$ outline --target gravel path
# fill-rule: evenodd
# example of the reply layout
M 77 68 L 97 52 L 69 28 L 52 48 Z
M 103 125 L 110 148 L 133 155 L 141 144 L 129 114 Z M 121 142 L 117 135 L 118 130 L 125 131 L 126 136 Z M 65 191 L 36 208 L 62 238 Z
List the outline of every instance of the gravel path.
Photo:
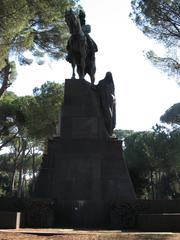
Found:
M 180 233 L 138 233 L 132 232 L 126 233 L 128 232 L 114 231 L 78 231 L 72 230 L 52 229 L 20 229 L 19 231 L 13 230 L 0 230 L 0 240 L 180 240 Z

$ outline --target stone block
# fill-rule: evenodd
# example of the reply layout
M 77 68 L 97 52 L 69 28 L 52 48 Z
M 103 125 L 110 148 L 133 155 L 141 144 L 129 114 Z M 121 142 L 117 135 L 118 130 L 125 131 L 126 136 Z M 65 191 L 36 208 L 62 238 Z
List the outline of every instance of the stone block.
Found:
M 151 214 L 139 214 L 137 217 L 137 226 L 138 230 L 143 231 L 156 231 L 161 232 L 159 231 L 168 232 L 175 232 L 173 231 L 179 232 L 180 228 L 180 213 L 158 213 L 160 214 L 154 213 Z
M 21 213 L 19 212 L 12 212 L 4 211 L 0 211 L 0 228 L 3 229 L 19 229 L 21 224 Z

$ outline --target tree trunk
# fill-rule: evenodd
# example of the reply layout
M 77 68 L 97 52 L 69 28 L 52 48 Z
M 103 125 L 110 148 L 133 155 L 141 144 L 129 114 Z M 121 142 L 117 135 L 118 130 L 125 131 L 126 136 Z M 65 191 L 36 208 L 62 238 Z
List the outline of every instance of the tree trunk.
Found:
M 153 172 L 151 171 L 150 173 L 151 185 L 152 199 L 153 201 L 155 199 L 154 188 L 154 183 L 153 176 Z
M 23 173 L 22 164 L 20 164 L 19 171 L 18 183 L 17 196 L 19 198 L 21 198 L 22 194 L 22 178 L 23 174 L 21 173 Z
M 16 168 L 14 167 L 12 174 L 11 182 L 10 191 L 10 196 L 13 196 L 15 191 L 15 178 L 16 172 Z
M 35 154 L 34 147 L 32 147 L 32 174 L 33 172 L 32 181 L 32 192 L 34 192 L 35 180 Z
M 9 86 L 10 87 L 11 84 L 10 83 L 9 79 L 11 72 L 11 67 L 9 62 L 8 59 L 5 59 L 6 65 L 1 71 L 2 72 L 4 77 L 3 76 L 2 84 L 0 90 L 0 98 Z
M 158 173 L 156 170 L 155 175 L 155 196 L 156 194 L 155 198 L 156 200 L 159 199 L 159 182 Z

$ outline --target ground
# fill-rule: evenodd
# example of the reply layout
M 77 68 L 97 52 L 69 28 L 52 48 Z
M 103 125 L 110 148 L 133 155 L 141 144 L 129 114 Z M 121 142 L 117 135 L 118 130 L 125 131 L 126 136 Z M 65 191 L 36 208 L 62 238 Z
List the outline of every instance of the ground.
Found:
M 44 230 L 36 229 L 24 229 L 22 230 L 0 230 L 0 240 L 180 240 L 180 233 L 141 233 L 131 232 L 111 231 L 83 231 L 52 229 L 42 229 Z

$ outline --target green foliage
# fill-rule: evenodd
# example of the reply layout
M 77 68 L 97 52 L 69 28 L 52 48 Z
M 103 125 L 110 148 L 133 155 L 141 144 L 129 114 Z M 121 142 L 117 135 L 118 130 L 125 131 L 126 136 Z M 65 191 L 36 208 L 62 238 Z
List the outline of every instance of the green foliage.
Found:
M 179 76 L 180 74 L 180 65 L 178 57 L 176 52 L 172 49 L 169 51 L 169 55 L 162 57 L 158 56 L 155 52 L 151 50 L 145 53 L 146 58 L 150 60 L 152 64 L 160 70 L 164 72 L 170 77 L 170 76 L 174 76 L 179 86 L 180 86 Z M 173 52 L 173 56 L 172 54 Z
M 8 191 L 9 193 L 10 185 L 10 173 L 12 169 L 12 167 L 9 156 L 7 155 L 9 154 L 2 154 L 4 155 L 0 155 L 0 196 L 1 196 L 5 195 Z
M 176 103 L 167 110 L 166 111 L 161 117 L 160 120 L 163 122 L 170 124 L 175 124 L 180 125 L 180 103 Z
M 127 130 L 116 129 L 114 130 L 114 134 L 115 134 L 117 138 L 122 140 L 127 137 L 133 134 L 135 132 L 132 130 Z
M 33 142 L 29 139 L 23 139 L 23 137 L 19 135 L 18 138 L 14 138 L 9 145 L 10 147 L 9 152 L 5 154 L 0 155 L 0 180 L 1 178 L 0 187 L 0 196 L 6 195 L 7 196 L 28 196 L 28 186 L 30 182 L 33 177 L 33 174 L 37 174 L 37 172 L 40 166 L 42 155 L 39 151 L 37 143 Z M 35 152 L 34 145 L 36 143 L 36 150 Z M 34 165 L 33 163 L 34 160 Z
M 133 0 L 132 2 L 131 0 L 132 11 L 131 16 L 137 25 L 143 32 L 145 34 L 149 37 L 152 37 L 160 41 L 161 41 L 168 46 L 172 45 L 176 45 L 180 38 L 180 30 L 179 26 L 180 20 L 180 5 L 179 0 Z
M 143 33 L 148 36 L 161 42 L 167 47 L 168 51 L 168 57 L 159 57 L 152 53 L 151 51 L 147 53 L 147 57 L 156 65 L 166 71 L 171 72 L 171 74 L 179 76 L 180 70 L 179 56 L 177 52 L 178 51 L 180 36 L 180 4 L 179 0 L 131 0 L 132 11 L 130 15 L 132 19 Z
M 151 199 L 171 199 L 179 196 L 179 190 L 177 190 L 177 186 L 180 186 L 179 178 L 180 174 L 180 131 L 174 131 L 170 132 L 164 127 L 158 125 L 154 127 L 154 131 L 148 132 L 137 132 L 130 135 L 125 139 L 125 144 L 124 155 L 129 167 L 132 180 L 134 184 L 137 195 L 140 197 Z
M 1 98 L 3 94 L 7 89 L 13 82 L 16 78 L 17 73 L 16 70 L 16 66 L 14 61 L 9 62 L 6 58 L 5 61 L 6 65 L 1 69 L 0 74 L 0 96 Z
M 7 145 L 11 140 L 15 138 L 22 127 L 25 121 L 23 112 L 20 111 L 14 103 L 14 102 L 17 98 L 17 96 L 12 92 L 9 92 L 5 93 L 1 102 L 0 103 L 0 145 L 0 149 Z
M 13 92 L 7 92 L 0 103 L 0 113 L 1 111 L 0 120 L 0 135 L 3 146 L 4 146 L 4 136 L 11 139 L 11 135 L 15 136 L 21 132 L 27 136 L 31 138 L 43 141 L 49 137 L 52 137 L 56 130 L 56 126 L 59 117 L 62 101 L 63 103 L 64 86 L 54 82 L 47 82 L 40 87 L 33 90 L 35 96 L 31 96 L 17 97 Z
M 4 64 L 4 59 L 8 58 L 8 54 L 12 51 L 16 53 L 22 53 L 27 50 L 37 53 L 37 49 L 44 51 L 53 57 L 57 58 L 62 57 L 65 46 L 64 46 L 67 35 L 66 30 L 66 26 L 63 20 L 64 16 L 64 13 L 67 8 L 75 6 L 76 1 L 72 0 L 69 1 L 65 0 L 40 0 L 36 1 L 22 0 L 17 1 L 5 0 L 1 0 L 0 3 L 1 7 L 0 12 L 0 43 L 2 47 L 2 54 L 0 60 L 0 69 Z
M 64 14 L 66 10 L 71 7 L 76 7 L 77 0 L 31 0 L 20 0 L 16 1 L 8 0 L 0 0 L 0 71 L 0 83 L 2 86 L 5 79 L 1 77 L 3 73 L 4 69 L 7 69 L 9 60 L 13 55 L 17 55 L 19 60 L 20 64 L 31 64 L 32 60 L 25 57 L 25 56 L 22 54 L 28 50 L 36 57 L 39 64 L 43 64 L 43 57 L 45 53 L 50 57 L 56 59 L 63 58 L 66 51 L 66 42 L 68 33 L 66 25 L 64 19 Z M 6 74 L 6 86 L 3 86 L 2 91 L 3 93 L 8 87 L 11 82 L 10 78 L 7 83 L 8 74 Z M 2 94 L 0 90 L 0 97 Z
M 39 88 L 35 88 L 33 91 L 34 97 L 32 96 L 19 97 L 13 104 L 17 105 L 19 110 L 24 113 L 25 117 L 25 126 L 30 137 L 41 140 L 52 136 L 55 132 L 57 122 L 63 99 L 64 90 L 64 86 L 54 82 L 48 82 L 44 84 Z
M 6 92 L 3 96 L 2 100 L 0 103 L 0 149 L 6 146 L 9 150 L 8 154 L 0 155 L 0 178 L 2 182 L 0 185 L 0 195 L 17 195 L 18 197 L 26 195 L 29 188 L 29 184 L 31 183 L 31 188 L 33 188 L 34 181 L 41 163 L 42 154 L 46 146 L 47 138 L 52 137 L 55 132 L 58 119 L 63 98 L 64 86 L 53 82 L 47 82 L 40 87 L 34 89 L 34 96 L 17 97 L 13 92 Z

